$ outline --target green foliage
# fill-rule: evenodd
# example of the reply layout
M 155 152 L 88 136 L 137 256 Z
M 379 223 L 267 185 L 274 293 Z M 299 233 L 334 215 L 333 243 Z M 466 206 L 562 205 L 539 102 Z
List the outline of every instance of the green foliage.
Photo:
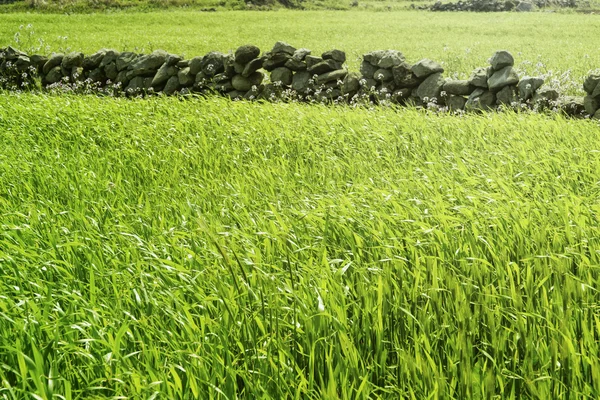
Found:
M 599 237 L 600 126 L 593 122 L 515 113 L 464 116 L 434 115 L 409 109 L 329 107 L 313 105 L 232 102 L 222 99 L 151 98 L 143 100 L 1 93 L 0 106 L 0 398 L 40 398 L 400 398 L 598 398 L 600 394 L 600 270 Z

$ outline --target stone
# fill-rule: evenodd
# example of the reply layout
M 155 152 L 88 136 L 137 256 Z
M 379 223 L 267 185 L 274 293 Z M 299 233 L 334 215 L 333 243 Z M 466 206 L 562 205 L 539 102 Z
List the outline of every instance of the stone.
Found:
M 325 60 L 331 59 L 341 63 L 343 64 L 346 60 L 346 55 L 344 51 L 334 49 L 334 50 L 327 51 L 323 53 L 322 54 L 322 58 Z
M 217 82 L 219 83 L 214 83 L 213 86 L 214 90 L 216 90 L 220 92 L 228 92 L 234 90 L 234 89 L 230 80 L 226 80 L 228 81 Z
M 48 84 L 52 84 L 60 82 L 63 76 L 61 71 L 61 67 L 60 66 L 56 66 L 49 70 L 45 77 L 45 82 Z
M 157 70 L 164 64 L 167 58 L 167 53 L 161 50 L 157 50 L 152 53 L 147 55 L 143 55 L 135 59 L 135 61 L 128 67 L 133 72 L 129 75 L 133 77 L 138 76 L 150 77 L 155 75 Z M 106 55 L 105 57 L 102 63 L 106 60 Z M 117 68 L 115 63 L 115 70 Z M 119 57 L 115 57 L 115 60 Z
M 287 54 L 291 56 L 295 53 L 296 50 L 297 49 L 287 43 L 281 41 L 277 41 L 279 42 L 276 42 L 272 50 L 270 51 L 273 53 L 283 53 Z
M 324 60 L 312 66 L 307 69 L 309 73 L 313 74 L 320 75 L 324 73 L 336 70 L 342 69 L 342 63 L 339 62 L 332 59 L 327 59 L 329 60 Z
M 470 84 L 468 80 L 447 80 L 443 87 L 443 91 L 450 95 L 457 95 L 461 96 L 468 95 L 473 91 L 473 87 Z
M 115 61 L 116 65 L 118 71 L 122 71 L 128 69 L 136 59 L 138 57 L 136 53 L 130 52 L 123 52 L 117 57 Z
M 530 12 L 534 10 L 534 5 L 530 2 L 526 1 L 522 1 L 516 6 L 515 11 L 520 12 Z
M 519 82 L 517 86 L 519 91 L 519 98 L 524 101 L 531 99 L 536 91 L 543 85 L 544 81 L 542 78 L 525 76 Z
M 106 50 L 100 50 L 91 55 L 84 57 L 82 64 L 83 68 L 87 70 L 91 70 L 95 69 L 99 67 L 102 60 L 106 54 Z
M 144 78 L 140 76 L 138 76 L 131 79 L 131 80 L 125 89 L 125 91 L 130 92 L 135 92 L 141 90 L 145 88 L 144 83 Z
M 401 52 L 394 50 L 377 50 L 363 55 L 363 59 L 372 65 L 381 68 L 392 68 L 392 67 L 400 64 L 405 61 L 405 57 Z
M 195 77 L 192 73 L 191 75 L 191 70 L 190 66 L 185 68 L 181 69 L 177 74 L 179 81 L 180 86 L 185 87 L 192 86 L 195 81 Z
M 517 88 L 513 85 L 514 86 L 506 86 L 496 93 L 496 103 L 499 105 L 504 105 L 509 106 L 514 103 L 518 102 Z
M 180 85 L 179 80 L 177 76 L 171 76 L 166 83 L 165 88 L 164 86 L 163 93 L 166 95 L 173 95 L 176 91 L 180 89 Z
M 240 46 L 235 52 L 235 62 L 244 65 L 256 58 L 260 55 L 260 50 L 256 45 L 247 44 L 249 45 Z
M 291 57 L 288 53 L 267 53 L 266 58 L 263 63 L 261 67 L 270 72 L 277 68 L 285 66 L 285 64 Z
M 514 66 L 514 58 L 509 52 L 505 50 L 501 50 L 494 53 L 490 60 L 490 63 L 494 71 L 498 71 L 506 67 L 510 66 L 510 67 Z
M 143 89 L 145 90 L 149 90 L 151 87 L 151 83 L 153 79 L 152 77 L 143 77 Z
M 305 58 L 305 61 L 307 65 L 307 68 L 310 68 L 319 63 L 323 61 L 324 60 L 320 57 L 309 55 L 308 54 Z
M 193 75 L 197 75 L 202 69 L 202 65 L 203 57 L 195 57 L 189 60 L 190 73 Z
M 284 65 L 285 67 L 293 71 L 298 71 L 305 70 L 307 69 L 307 65 L 304 61 L 300 61 L 293 58 L 290 58 Z
M 417 78 L 425 78 L 431 75 L 436 73 L 440 73 L 444 72 L 444 68 L 438 63 L 429 59 L 422 59 L 412 66 L 412 71 Z
M 361 75 L 356 72 L 349 72 L 345 77 L 342 84 L 341 89 L 343 94 L 348 94 L 352 95 L 356 93 L 360 88 L 360 83 Z
M 151 83 L 151 87 L 156 88 L 161 86 L 167 82 L 170 78 L 177 74 L 178 70 L 175 66 L 169 65 L 165 62 L 159 69 L 153 79 Z
M 592 115 L 594 115 L 596 111 L 600 108 L 600 99 L 590 95 L 588 95 L 584 97 L 583 101 L 583 105 L 587 114 Z
M 495 92 L 506 86 L 515 85 L 519 82 L 519 78 L 516 72 L 512 66 L 507 66 L 503 68 L 494 72 L 487 82 L 489 90 Z
M 376 81 L 383 82 L 387 82 L 392 81 L 394 77 L 392 71 L 388 69 L 379 69 L 374 73 L 373 77 Z
M 583 88 L 586 93 L 590 95 L 592 95 L 599 85 L 600 83 L 600 75 L 596 74 L 592 74 L 586 78 L 583 84 Z
M 595 114 L 591 117 L 596 120 L 600 120 L 600 109 L 595 112 Z
M 236 62 L 233 62 L 233 69 L 235 74 L 241 74 L 243 71 L 245 67 L 245 64 L 241 64 Z
M 558 99 L 557 106 L 566 114 L 572 116 L 581 116 L 585 113 L 584 98 L 579 96 L 567 96 Z
M 416 91 L 416 96 L 423 102 L 429 102 L 436 98 L 439 103 L 441 99 L 440 96 L 445 81 L 443 77 L 441 71 L 428 76 L 418 87 Z
M 115 80 L 116 83 L 120 83 L 122 86 L 126 86 L 129 82 L 128 75 L 126 70 L 122 70 L 124 71 L 119 71 Z
M 181 69 L 189 67 L 190 60 L 187 60 L 183 59 L 185 60 L 181 60 L 177 63 L 177 67 Z
M 467 100 L 465 106 L 465 110 L 470 111 L 481 111 L 490 110 L 494 105 L 496 101 L 495 95 L 491 91 L 485 90 L 481 88 L 477 88 L 477 89 L 473 91 Z
M 224 72 L 227 76 L 231 77 L 236 74 L 235 67 L 234 55 L 232 54 L 224 54 L 223 57 Z
M 318 85 L 323 84 L 330 82 L 335 82 L 343 80 L 347 74 L 347 71 L 343 69 L 339 69 L 341 70 L 330 71 L 332 72 L 327 72 L 318 76 L 317 81 Z
M 280 67 L 275 69 L 271 72 L 271 79 L 270 79 L 273 84 L 278 82 L 283 85 L 288 86 L 292 84 L 293 75 L 292 71 L 284 67 Z
M 257 58 L 252 60 L 247 64 L 246 65 L 242 73 L 241 74 L 242 76 L 247 77 L 262 68 L 263 62 L 264 62 L 264 58 L 260 57 L 262 58 Z
M 311 54 L 311 50 L 304 48 L 300 48 L 302 49 L 297 49 L 292 56 L 292 59 L 296 61 L 304 61 L 306 57 L 307 56 Z
M 246 92 L 252 89 L 253 86 L 259 86 L 262 82 L 265 76 L 261 72 L 257 71 L 248 77 L 244 77 L 241 75 L 236 75 L 233 77 L 231 82 L 234 89 L 239 91 Z
M 558 100 L 559 96 L 559 92 L 554 89 L 548 88 L 544 88 L 542 87 L 537 90 L 533 97 L 533 99 L 534 103 L 539 102 L 545 102 L 554 101 Z
M 44 65 L 42 69 L 44 75 L 46 75 L 53 69 L 57 66 L 60 66 L 64 57 L 65 56 L 61 53 L 53 53 L 49 58 L 47 62 Z
M 176 66 L 178 62 L 182 60 L 182 58 L 180 55 L 172 54 L 167 54 L 166 58 L 165 63 L 167 66 Z
M 376 89 L 377 87 L 377 81 L 376 81 L 373 79 L 369 78 L 365 78 L 363 77 L 360 82 L 362 90 L 371 91 Z
M 237 90 L 232 90 L 234 91 L 227 92 L 226 95 L 227 96 L 232 100 L 238 100 L 244 98 L 246 92 L 239 91 Z
M 299 93 L 304 94 L 311 86 L 310 82 L 312 75 L 306 71 L 301 71 L 293 75 L 292 84 L 292 89 Z
M 210 52 L 202 58 L 201 65 L 201 69 L 206 75 L 210 76 L 214 76 L 224 71 L 224 65 L 223 54 L 219 52 Z
M 372 79 L 374 76 L 375 72 L 379 70 L 379 68 L 364 60 L 363 60 L 360 67 L 360 72 L 363 77 L 368 79 Z
M 482 88 L 487 89 L 488 87 L 488 68 L 478 67 L 471 74 L 468 80 L 469 84 L 478 88 Z
M 116 60 L 120 54 L 121 53 L 115 50 L 109 49 L 105 51 L 105 54 L 99 66 L 103 68 L 104 67 L 109 64 L 116 61 Z
M 449 95 L 445 100 L 446 105 L 450 111 L 453 111 L 464 110 L 467 100 L 465 97 L 458 95 Z
M 89 79 L 93 82 L 104 84 L 106 80 L 106 77 L 102 68 L 95 68 L 89 72 L 88 79 Z
M 118 74 L 118 71 L 116 67 L 116 63 L 112 62 L 104 67 L 104 72 L 107 78 L 113 81 L 115 80 Z
M 40 55 L 31 55 L 30 58 L 31 63 L 36 69 L 39 73 L 42 70 L 43 66 L 48 60 L 48 58 L 44 56 Z
M 591 95 L 595 97 L 600 97 L 600 84 L 598 84 L 595 89 L 592 93 Z
M 71 77 L 73 81 L 81 81 L 85 80 L 84 71 L 83 67 L 79 66 L 73 66 L 71 70 L 70 77 Z
M 412 88 L 400 88 L 402 89 L 397 89 L 392 92 L 392 96 L 391 97 L 392 101 L 393 101 L 400 104 L 405 104 L 410 97 L 412 92 Z
M 204 73 L 205 72 L 200 71 L 195 77 L 195 83 L 198 84 L 206 84 L 210 79 L 211 78 Z
M 399 65 L 392 68 L 392 71 L 396 87 L 401 88 L 413 88 L 418 86 L 421 80 L 417 78 L 412 71 L 412 65 L 407 63 L 403 63 Z

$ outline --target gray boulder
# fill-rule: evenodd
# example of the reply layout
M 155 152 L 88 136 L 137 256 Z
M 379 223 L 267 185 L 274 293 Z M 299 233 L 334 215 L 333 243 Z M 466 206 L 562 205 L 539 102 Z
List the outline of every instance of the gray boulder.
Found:
M 181 69 L 177 74 L 179 80 L 179 84 L 183 87 L 187 87 L 193 85 L 195 81 L 195 77 L 192 73 L 191 75 L 191 71 L 190 67 L 186 67 L 186 68 Z
M 135 62 L 132 63 L 129 68 L 132 71 L 131 76 L 153 76 L 160 67 L 164 64 L 166 60 L 168 55 L 165 51 L 157 50 L 150 54 L 141 56 L 136 58 Z M 117 69 L 116 62 L 118 55 L 115 59 L 115 69 Z M 104 63 L 108 55 L 106 55 L 102 63 Z
M 305 62 L 292 58 L 288 60 L 287 60 L 284 66 L 289 69 L 293 71 L 297 71 L 306 70 L 307 66 Z
M 327 59 L 329 60 L 324 60 L 318 63 L 308 67 L 308 73 L 320 75 L 324 73 L 336 70 L 342 69 L 342 63 L 339 62 L 332 59 Z
M 334 50 L 327 51 L 323 53 L 322 52 L 322 57 L 324 60 L 331 59 L 341 63 L 344 63 L 346 60 L 346 55 L 344 51 L 334 49 Z
M 383 82 L 388 82 L 393 80 L 394 78 L 392 71 L 388 69 L 385 69 L 381 68 L 383 69 L 379 69 L 374 73 L 373 77 L 376 81 Z
M 57 66 L 60 66 L 64 57 L 65 56 L 61 53 L 53 53 L 49 58 L 42 68 L 43 74 L 47 74 L 53 69 Z
M 435 98 L 440 104 L 441 100 L 440 95 L 445 81 L 443 77 L 441 71 L 428 76 L 418 87 L 415 94 L 422 102 L 426 102 L 431 101 Z
M 379 50 L 368 53 L 363 56 L 364 61 L 366 61 L 372 65 L 381 68 L 392 68 L 392 67 L 400 64 L 405 61 L 405 57 L 401 52 L 394 50 Z
M 278 52 L 280 53 L 268 53 L 264 56 L 266 57 L 261 67 L 270 72 L 277 68 L 285 66 L 285 63 L 292 57 L 287 53 Z
M 297 61 L 304 61 L 306 57 L 307 56 L 311 54 L 311 50 L 304 48 L 299 48 L 301 49 L 297 49 L 292 56 L 292 60 L 293 59 Z
M 415 74 L 412 71 L 412 65 L 405 62 L 399 65 L 392 68 L 395 86 L 398 88 L 413 88 L 418 86 L 421 80 L 417 78 Z
M 197 75 L 202 69 L 202 65 L 203 57 L 195 57 L 189 60 L 190 73 L 193 75 Z
M 488 87 L 488 68 L 478 67 L 471 74 L 468 80 L 469 84 L 478 88 L 482 88 L 487 89 Z
M 252 89 L 253 86 L 259 87 L 262 82 L 265 76 L 259 71 L 253 73 L 248 77 L 244 77 L 241 75 L 235 75 L 232 79 L 232 85 L 234 89 L 242 92 L 246 92 Z
M 457 96 L 469 95 L 473 91 L 473 87 L 470 84 L 468 80 L 447 80 L 443 87 L 443 91 L 450 95 L 459 95 Z
M 509 106 L 518 101 L 518 92 L 516 86 L 506 86 L 496 93 L 496 101 L 498 105 L 504 105 Z
M 525 101 L 531 99 L 537 90 L 543 85 L 544 81 L 542 78 L 525 76 L 519 82 L 517 86 L 519 91 L 519 96 L 521 100 Z
M 162 92 L 166 95 L 173 95 L 176 91 L 180 89 L 180 85 L 179 80 L 177 76 L 173 76 L 168 79 L 168 80 Z
M 429 59 L 423 59 L 418 62 L 412 66 L 412 71 L 417 78 L 424 78 L 436 73 L 440 73 L 444 72 L 444 68 L 438 63 Z
M 156 88 L 161 86 L 167 82 L 170 78 L 177 74 L 178 70 L 175 66 L 169 65 L 165 62 L 159 69 L 153 79 L 151 83 L 151 87 Z
M 449 95 L 446 99 L 445 101 L 446 105 L 450 111 L 453 111 L 464 110 L 467 100 L 465 97 L 458 95 Z
M 260 55 L 260 49 L 256 46 L 248 44 L 250 45 L 245 45 L 238 48 L 235 53 L 235 62 L 244 65 L 256 58 Z
M 52 84 L 60 82 L 63 76 L 62 77 L 61 67 L 59 66 L 55 66 L 49 71 L 48 72 L 45 77 L 45 83 L 50 84 Z
M 363 77 L 368 79 L 372 79 L 374 76 L 375 72 L 379 69 L 378 67 L 373 65 L 367 61 L 363 60 L 360 67 L 360 72 Z
M 402 89 L 397 89 L 392 92 L 391 100 L 396 103 L 403 104 L 404 104 L 408 101 L 410 97 L 412 92 L 412 88 L 400 88 Z
M 342 80 L 346 77 L 347 73 L 347 71 L 343 69 L 339 69 L 341 70 L 330 71 L 332 72 L 327 72 L 318 76 L 317 81 L 318 84 L 324 84 L 330 82 L 337 82 L 338 80 Z
M 201 62 L 201 69 L 206 75 L 210 76 L 214 76 L 223 72 L 225 68 L 224 67 L 224 55 L 219 52 L 210 52 L 204 56 Z
M 111 81 L 115 81 L 117 77 L 118 73 L 115 62 L 111 62 L 111 63 L 105 66 L 104 68 L 104 72 L 107 78 L 111 80 Z
M 592 119 L 596 120 L 600 120 L 600 109 L 598 110 L 597 110 L 595 114 L 592 117 Z
M 115 61 L 116 65 L 118 71 L 122 71 L 128 69 L 136 59 L 137 58 L 137 54 L 132 52 L 123 52 L 117 57 Z
M 306 71 L 301 71 L 293 75 L 292 84 L 292 89 L 299 93 L 304 94 L 311 86 L 310 82 L 312 75 Z
M 592 95 L 598 87 L 600 83 L 600 75 L 598 74 L 592 74 L 586 78 L 584 82 L 583 87 L 584 90 L 587 94 Z
M 579 96 L 566 96 L 559 99 L 556 105 L 567 115 L 580 117 L 586 112 L 584 104 L 584 98 Z
M 343 94 L 354 95 L 360 88 L 360 81 L 361 77 L 359 73 L 355 72 L 349 72 L 345 77 L 342 84 L 341 89 Z
M 83 68 L 87 70 L 92 70 L 98 68 L 104 57 L 106 53 L 106 50 L 101 50 L 91 55 L 84 57 L 82 64 Z
M 115 50 L 109 49 L 105 51 L 105 54 L 99 66 L 104 67 L 109 64 L 115 62 L 118 57 L 121 53 Z
M 583 102 L 584 107 L 586 112 L 592 117 L 595 113 L 600 107 L 600 99 L 590 95 L 584 97 Z
M 287 54 L 291 56 L 295 53 L 296 50 L 297 49 L 287 43 L 281 41 L 277 41 L 279 42 L 276 42 L 272 50 L 270 51 L 273 53 L 283 53 Z
M 138 76 L 131 79 L 131 80 L 125 89 L 125 91 L 130 92 L 135 92 L 140 90 L 145 89 L 144 81 L 144 77 Z
M 263 63 L 265 59 L 261 57 L 262 58 L 257 58 L 252 60 L 248 63 L 246 65 L 242 73 L 241 74 L 242 76 L 247 77 L 262 68 Z
M 465 110 L 470 111 L 481 111 L 490 110 L 494 105 L 496 101 L 495 95 L 492 92 L 479 88 L 472 92 L 467 101 L 465 105 Z
M 95 68 L 89 72 L 88 78 L 93 82 L 104 84 L 106 80 L 106 77 L 102 68 Z
M 275 83 L 278 82 L 282 84 L 283 85 L 288 86 L 292 84 L 292 81 L 293 75 L 292 71 L 284 67 L 280 67 L 273 70 L 270 77 L 271 78 L 271 82 Z
M 510 66 L 514 66 L 514 58 L 508 51 L 502 50 L 494 53 L 490 60 L 490 63 L 494 71 L 498 71 L 506 67 Z
M 487 82 L 489 90 L 496 92 L 506 86 L 515 85 L 519 82 L 519 78 L 516 72 L 512 66 L 507 66 L 503 68 L 494 72 Z
M 515 11 L 520 12 L 530 12 L 534 10 L 534 5 L 530 2 L 526 1 L 522 1 L 516 6 Z

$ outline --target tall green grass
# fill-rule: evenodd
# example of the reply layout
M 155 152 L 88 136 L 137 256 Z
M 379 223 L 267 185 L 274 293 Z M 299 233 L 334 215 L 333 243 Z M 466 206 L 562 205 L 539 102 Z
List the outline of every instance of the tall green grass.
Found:
M 213 398 L 438 399 L 598 398 L 600 394 L 600 227 L 600 126 L 593 122 L 515 113 L 462 116 L 437 115 L 410 109 L 329 107 L 314 105 L 229 102 L 223 99 L 154 98 L 142 100 L 2 93 L 0 101 L 0 398 Z

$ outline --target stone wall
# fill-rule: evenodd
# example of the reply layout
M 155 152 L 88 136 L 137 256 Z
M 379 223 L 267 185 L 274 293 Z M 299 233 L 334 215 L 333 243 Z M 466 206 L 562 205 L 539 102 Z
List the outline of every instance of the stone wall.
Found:
M 498 51 L 491 57 L 489 66 L 475 69 L 467 80 L 451 80 L 443 77 L 444 69 L 439 63 L 425 58 L 411 65 L 400 51 L 392 50 L 380 50 L 364 54 L 359 71 L 348 71 L 345 65 L 346 54 L 339 50 L 327 51 L 318 56 L 303 48 L 297 49 L 285 42 L 277 42 L 270 51 L 262 53 L 257 46 L 245 45 L 230 53 L 210 52 L 206 55 L 188 59 L 160 50 L 147 54 L 140 54 L 103 49 L 91 55 L 75 52 L 66 54 L 54 53 L 49 56 L 29 55 L 11 47 L 0 49 L 0 88 L 7 90 L 64 90 L 131 96 L 158 94 L 170 95 L 195 93 L 224 95 L 234 99 L 292 100 L 312 102 L 387 103 L 454 111 L 486 111 L 501 107 L 542 109 L 562 112 L 571 116 L 600 118 L 600 75 L 591 74 L 584 82 L 585 97 L 565 96 L 545 86 L 542 77 L 519 76 L 514 68 L 514 58 L 508 51 Z

